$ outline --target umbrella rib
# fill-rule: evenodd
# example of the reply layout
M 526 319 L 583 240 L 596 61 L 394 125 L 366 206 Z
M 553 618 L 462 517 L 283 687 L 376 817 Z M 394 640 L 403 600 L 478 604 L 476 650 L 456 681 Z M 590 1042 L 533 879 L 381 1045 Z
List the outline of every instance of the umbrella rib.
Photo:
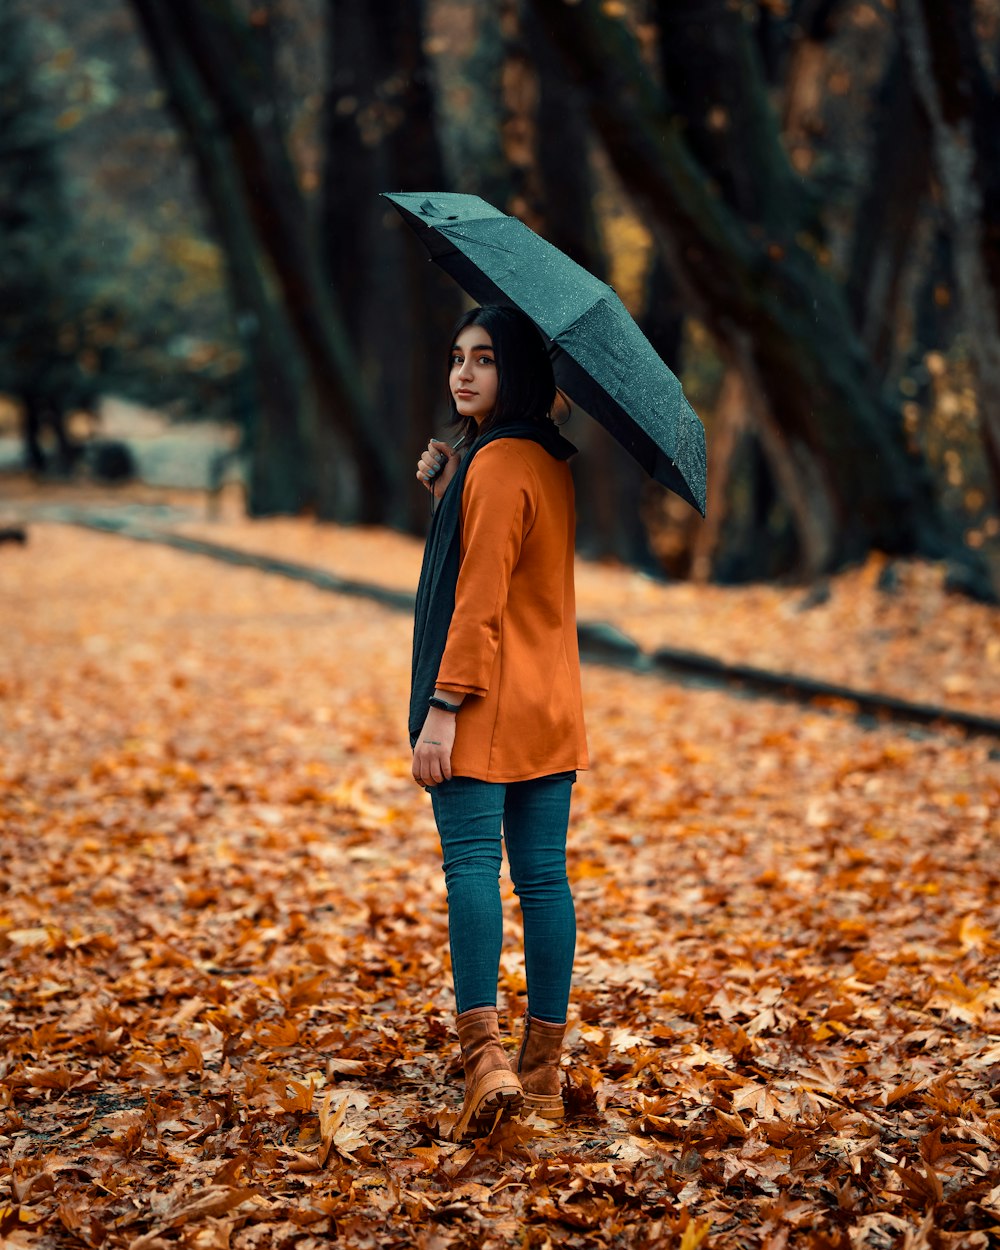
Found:
M 477 248 L 489 249 L 509 255 L 516 255 L 515 249 L 507 247 L 493 241 L 476 238 L 471 239 L 464 235 L 459 228 L 435 227 L 436 233 L 450 239 L 455 237 L 464 239 L 475 244 Z
M 566 334 L 573 329 L 595 308 L 606 300 L 606 295 L 602 292 L 570 322 L 561 328 L 557 333 L 560 335 Z

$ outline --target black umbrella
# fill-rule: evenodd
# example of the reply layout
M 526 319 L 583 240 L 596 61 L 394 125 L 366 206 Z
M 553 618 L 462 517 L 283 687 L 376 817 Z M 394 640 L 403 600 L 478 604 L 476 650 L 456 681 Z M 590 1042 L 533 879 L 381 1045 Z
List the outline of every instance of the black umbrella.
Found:
M 432 257 L 476 302 L 512 304 L 530 316 L 549 342 L 557 383 L 577 404 L 599 421 L 651 476 L 706 514 L 706 438 L 701 422 L 684 395 L 679 381 L 657 354 L 613 290 L 521 223 L 474 195 L 436 192 L 385 194 L 422 241 Z

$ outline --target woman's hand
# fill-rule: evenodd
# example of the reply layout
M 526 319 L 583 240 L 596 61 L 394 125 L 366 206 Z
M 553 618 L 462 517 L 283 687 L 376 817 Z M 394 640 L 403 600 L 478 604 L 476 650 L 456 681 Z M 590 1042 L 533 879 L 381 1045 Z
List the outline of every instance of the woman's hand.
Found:
M 418 461 L 416 477 L 438 500 L 442 497 L 450 481 L 457 470 L 460 460 L 459 454 L 448 444 L 440 440 L 432 439 Z M 440 473 L 436 471 L 440 465 Z
M 415 781 L 423 787 L 429 787 L 451 778 L 451 758 L 456 732 L 456 715 L 436 708 L 430 708 L 414 749 L 412 771 Z

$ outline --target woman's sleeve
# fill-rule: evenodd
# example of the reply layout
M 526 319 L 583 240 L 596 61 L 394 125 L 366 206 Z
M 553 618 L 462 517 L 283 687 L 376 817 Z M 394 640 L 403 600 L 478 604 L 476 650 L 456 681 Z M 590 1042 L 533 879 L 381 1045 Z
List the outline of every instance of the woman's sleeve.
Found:
M 462 503 L 462 556 L 457 583 L 455 606 L 436 684 L 440 689 L 482 696 L 487 693 L 500 636 L 500 626 L 513 571 L 534 516 L 536 494 L 533 471 L 518 450 L 501 439 L 479 451 L 465 481 Z

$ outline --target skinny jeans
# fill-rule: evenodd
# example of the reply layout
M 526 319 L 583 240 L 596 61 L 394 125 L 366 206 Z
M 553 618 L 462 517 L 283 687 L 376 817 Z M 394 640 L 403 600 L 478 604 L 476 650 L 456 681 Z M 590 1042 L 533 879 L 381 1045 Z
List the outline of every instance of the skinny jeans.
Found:
M 448 901 L 449 936 L 457 1012 L 496 1005 L 502 937 L 502 910 L 499 885 L 502 831 L 515 892 L 522 912 L 529 1013 L 537 1019 L 561 1023 L 566 1020 L 576 936 L 575 910 L 566 872 L 566 841 L 572 788 L 577 773 L 570 771 L 525 781 L 498 783 L 458 776 L 429 788 L 441 842 Z

